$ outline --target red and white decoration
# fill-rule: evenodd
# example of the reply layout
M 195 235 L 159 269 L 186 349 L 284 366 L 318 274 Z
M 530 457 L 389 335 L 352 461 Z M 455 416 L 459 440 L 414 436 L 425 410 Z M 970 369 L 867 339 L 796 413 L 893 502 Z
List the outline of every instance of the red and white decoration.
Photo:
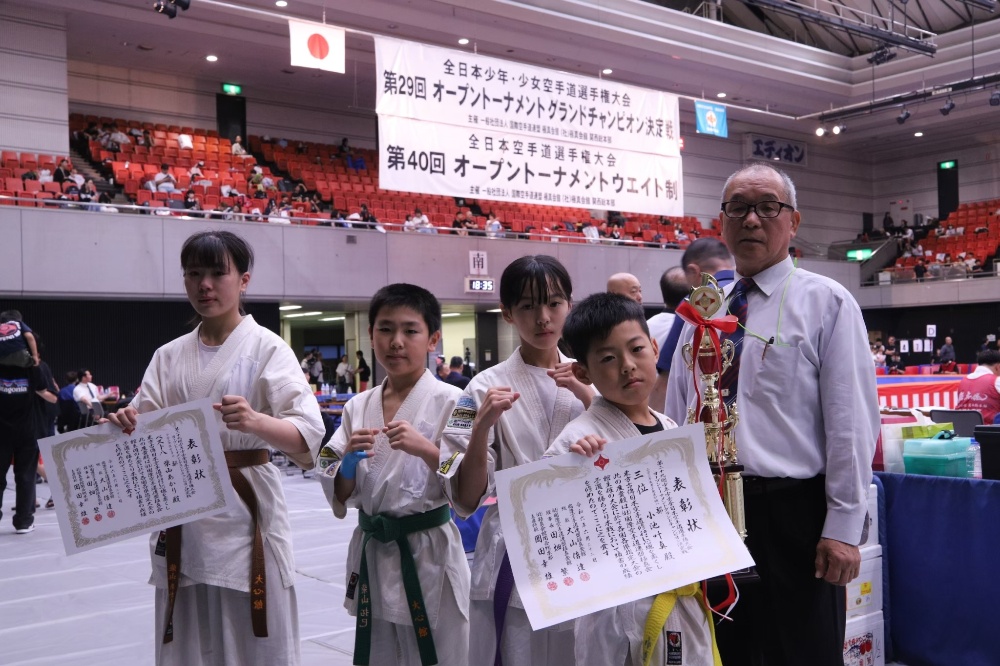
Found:
M 319 69 L 339 73 L 345 73 L 345 31 L 341 28 L 325 24 L 294 20 L 289 20 L 291 65 Z

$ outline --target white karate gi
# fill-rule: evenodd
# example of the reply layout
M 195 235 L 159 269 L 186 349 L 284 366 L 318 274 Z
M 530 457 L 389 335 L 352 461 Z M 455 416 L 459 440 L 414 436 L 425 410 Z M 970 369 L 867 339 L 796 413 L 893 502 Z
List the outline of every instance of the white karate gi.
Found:
M 415 564 L 440 666 L 465 666 L 468 654 L 470 573 L 459 530 L 452 520 L 442 526 L 407 535 Z M 390 447 L 386 434 L 377 435 L 373 456 L 358 463 L 355 491 L 347 503 L 371 516 L 382 513 L 398 518 L 423 513 L 448 504 L 439 479 L 423 460 Z M 366 549 L 373 612 L 371 665 L 378 666 L 393 664 L 421 664 L 401 574 L 399 546 L 370 539 Z M 348 507 L 336 500 L 333 486 L 340 461 L 354 431 L 360 428 L 383 428 L 386 424 L 382 410 L 384 383 L 353 397 L 344 407 L 341 426 L 320 453 L 321 484 L 337 518 L 345 518 Z M 432 443 L 437 441 L 462 391 L 437 379 L 427 369 L 397 411 L 393 420 L 405 420 Z M 357 616 L 357 589 L 363 533 L 359 526 L 350 541 L 345 578 L 348 592 L 344 605 L 352 616 Z M 402 660 L 396 659 L 397 647 L 405 653 Z
M 248 479 L 258 500 L 258 523 L 263 540 L 267 578 L 268 638 L 254 638 L 250 618 L 249 583 L 253 541 L 252 518 L 246 505 L 239 499 L 231 511 L 185 524 L 182 531 L 181 574 L 173 613 L 174 641 L 162 645 L 167 594 L 166 557 L 156 553 L 158 533 L 149 540 L 153 571 L 149 582 L 156 586 L 156 663 L 196 666 L 299 664 L 299 643 L 291 533 L 279 470 L 270 464 L 242 468 L 238 471 Z M 198 329 L 157 349 L 132 405 L 140 414 L 206 397 L 218 402 L 225 395 L 243 395 L 254 410 L 292 422 L 303 436 L 314 460 L 325 433 L 318 404 L 304 378 L 295 355 L 282 339 L 246 316 L 215 354 L 206 369 L 200 368 Z M 269 449 L 269 445 L 258 437 L 225 428 L 218 416 L 221 440 L 225 450 Z
M 539 460 L 558 433 L 574 418 L 584 412 L 584 405 L 567 389 L 557 387 L 553 379 L 539 376 L 546 371 L 525 365 L 519 347 L 507 360 L 476 375 L 469 384 L 446 425 L 442 439 L 442 466 L 438 473 L 448 481 L 444 487 L 457 513 L 465 517 L 472 514 L 489 497 L 495 495 L 495 471 Z M 492 505 L 487 511 L 482 522 L 472 565 L 472 584 L 470 610 L 472 636 L 468 664 L 493 664 L 496 643 L 493 601 L 498 575 L 505 549 L 497 505 Z M 515 585 L 506 614 L 501 649 L 504 663 L 510 666 L 525 664 L 532 666 L 572 666 L 572 623 L 566 623 L 532 632 Z M 521 395 L 511 409 L 504 413 L 490 433 L 487 460 L 488 480 L 486 490 L 475 506 L 462 506 L 455 498 L 455 474 L 464 459 L 476 414 L 489 388 L 494 386 L 508 386 Z M 560 355 L 560 362 L 573 360 Z M 539 387 L 548 393 L 540 394 Z
M 655 595 L 581 617 L 576 620 L 575 656 L 579 666 L 642 666 L 642 646 L 645 624 Z M 695 597 L 679 597 L 662 630 L 650 662 L 654 666 L 665 666 L 669 663 L 684 666 L 712 666 L 713 662 L 710 631 L 704 609 Z M 596 397 L 587 412 L 572 421 L 557 438 L 547 452 L 546 457 L 568 453 L 571 445 L 587 435 L 599 435 L 611 443 L 641 435 L 640 431 L 615 405 L 600 397 Z M 666 430 L 678 425 L 668 417 L 651 410 Z M 668 661 L 668 640 L 673 647 Z

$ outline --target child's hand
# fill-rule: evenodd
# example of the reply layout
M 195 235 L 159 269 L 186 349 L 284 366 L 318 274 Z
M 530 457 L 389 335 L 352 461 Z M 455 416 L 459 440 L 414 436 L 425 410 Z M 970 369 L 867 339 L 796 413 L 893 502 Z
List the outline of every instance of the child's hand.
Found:
M 245 397 L 236 395 L 224 395 L 221 403 L 213 403 L 213 408 L 222 414 L 223 421 L 229 430 L 235 430 L 246 433 L 253 433 L 260 414 L 252 409 Z
M 374 455 L 373 449 L 376 435 L 380 433 L 378 429 L 356 429 L 352 435 L 345 450 L 337 474 L 345 479 L 351 480 L 355 479 L 357 465 L 363 460 Z
M 512 391 L 510 387 L 490 387 L 478 411 L 474 427 L 480 427 L 491 428 L 496 424 L 503 413 L 511 408 L 520 396 L 520 394 Z
M 106 420 L 126 432 L 133 430 L 137 424 L 137 417 L 138 413 L 136 409 L 130 406 L 127 406 L 112 413 L 108 414 Z
M 390 446 L 395 450 L 399 450 L 429 462 L 430 468 L 436 468 L 439 455 L 439 450 L 436 445 L 418 432 L 409 421 L 398 420 L 389 423 L 382 431 L 389 439 Z
M 592 434 L 582 438 L 570 446 L 570 451 L 589 458 L 602 452 L 607 441 L 606 439 Z
M 548 370 L 547 374 L 552 377 L 558 387 L 568 389 L 589 408 L 590 403 L 594 395 L 593 389 L 589 386 L 579 381 L 572 370 L 573 362 L 564 362 L 556 365 L 554 369 Z

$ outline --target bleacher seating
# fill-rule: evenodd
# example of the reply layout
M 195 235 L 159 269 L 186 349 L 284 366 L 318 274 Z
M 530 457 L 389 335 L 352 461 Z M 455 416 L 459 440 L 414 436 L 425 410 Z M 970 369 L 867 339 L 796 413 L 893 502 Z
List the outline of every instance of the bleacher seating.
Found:
M 968 257 L 974 257 L 986 266 L 988 260 L 995 257 L 1000 246 L 1000 218 L 995 214 L 1000 208 L 1000 198 L 977 202 L 963 203 L 945 219 L 939 221 L 937 229 L 932 231 L 921 243 L 924 253 L 924 262 L 930 264 L 939 263 L 945 254 L 950 254 L 954 263 L 958 261 L 958 257 L 962 252 Z M 910 268 L 917 263 L 920 257 L 907 257 L 899 260 L 897 265 L 902 268 Z M 938 235 L 936 230 L 947 230 L 950 225 L 956 233 L 952 235 Z
M 132 201 L 141 205 L 183 198 L 182 191 L 193 190 L 203 210 L 211 210 L 221 203 L 231 207 L 238 198 L 221 196 L 226 186 L 246 195 L 252 167 L 261 159 L 261 169 L 276 181 L 283 177 L 302 182 L 310 192 L 317 192 L 322 200 L 347 215 L 358 211 L 363 203 L 388 230 L 399 231 L 406 216 L 419 207 L 437 228 L 450 228 L 455 212 L 471 210 L 457 207 L 454 197 L 385 190 L 380 187 L 377 152 L 373 150 L 352 148 L 352 165 L 339 156 L 339 145 L 290 141 L 286 147 L 248 135 L 246 145 L 252 156 L 247 160 L 231 155 L 231 142 L 213 130 L 75 113 L 70 115 L 69 128 L 82 152 Z M 591 219 L 589 210 L 582 208 L 483 200 L 478 202 L 483 212 L 494 212 L 512 236 L 545 241 L 590 242 L 579 229 Z M 669 217 L 623 212 L 622 240 L 654 246 L 683 247 L 699 236 L 720 236 L 721 232 L 717 219 L 707 229 L 693 216 Z M 63 193 L 56 183 L 22 182 L 20 177 L 29 167 L 54 169 L 62 157 L 6 151 L 0 152 L 0 204 L 39 206 Z M 154 146 L 124 143 L 114 152 L 97 142 L 80 138 L 91 123 L 116 126 L 124 132 L 149 130 Z M 178 192 L 153 192 L 145 186 L 165 163 L 170 165 L 178 183 Z M 295 221 L 312 225 L 330 218 L 328 213 L 309 213 L 307 204 L 295 203 Z M 190 168 L 201 161 L 204 178 L 213 182 L 211 186 L 192 184 Z M 179 135 L 191 135 L 192 148 L 180 148 Z M 485 229 L 486 217 L 476 217 L 478 228 Z M 675 230 L 682 229 L 688 238 L 678 241 Z M 280 195 L 276 192 L 267 192 L 268 199 Z

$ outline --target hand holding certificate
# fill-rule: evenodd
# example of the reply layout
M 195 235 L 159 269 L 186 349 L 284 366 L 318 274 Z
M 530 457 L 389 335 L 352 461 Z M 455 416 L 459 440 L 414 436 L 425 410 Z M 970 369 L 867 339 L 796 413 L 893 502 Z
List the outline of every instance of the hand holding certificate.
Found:
M 696 424 L 608 444 L 602 453 L 590 458 L 571 453 L 497 472 L 497 497 L 504 537 L 521 600 L 534 630 L 753 565 L 751 558 L 727 515 L 706 460 L 704 426 Z
M 39 440 L 39 447 L 45 460 L 59 524 L 67 554 L 72 554 L 224 512 L 235 499 L 211 401 L 206 399 L 142 414 L 134 430 L 126 432 L 108 423 Z

